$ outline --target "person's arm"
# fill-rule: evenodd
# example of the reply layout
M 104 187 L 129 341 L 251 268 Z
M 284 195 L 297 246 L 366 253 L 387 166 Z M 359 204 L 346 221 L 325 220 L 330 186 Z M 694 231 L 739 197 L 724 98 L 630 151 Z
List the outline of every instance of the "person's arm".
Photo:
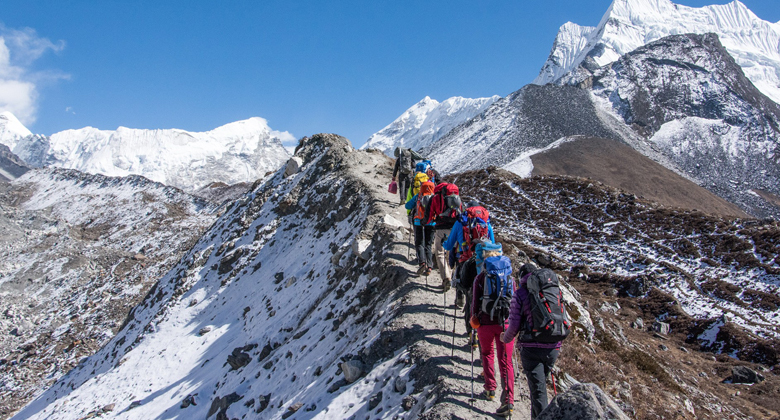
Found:
M 406 202 L 405 207 L 407 210 L 411 210 L 415 208 L 416 203 L 417 199 L 417 195 L 414 195 L 411 199 Z
M 396 179 L 396 177 L 399 171 L 400 163 L 400 156 L 396 161 L 394 165 L 393 175 L 392 176 L 394 182 Z
M 522 317 L 522 301 L 517 290 L 516 290 L 512 300 L 510 308 L 509 321 L 507 328 L 501 337 L 502 342 L 507 343 L 511 342 L 519 332 L 521 325 Z
M 495 243 L 495 240 L 493 231 L 492 224 L 488 224 L 489 236 L 491 242 L 494 243 Z
M 471 317 L 478 317 L 480 310 L 478 303 L 483 291 L 481 285 L 484 274 L 479 274 L 474 278 L 472 288 Z
M 458 233 L 462 234 L 462 226 L 458 220 L 453 226 L 444 244 L 442 245 L 445 250 L 452 250 L 454 246 L 460 242 L 458 238 Z

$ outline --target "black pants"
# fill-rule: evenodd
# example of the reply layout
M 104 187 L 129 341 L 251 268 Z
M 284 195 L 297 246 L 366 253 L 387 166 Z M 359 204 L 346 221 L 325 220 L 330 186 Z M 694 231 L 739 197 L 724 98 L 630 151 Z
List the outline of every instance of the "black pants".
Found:
M 473 283 L 474 279 L 476 276 L 476 264 L 474 258 L 458 264 L 458 282 L 459 288 L 458 292 L 465 294 L 464 317 L 467 333 L 471 332 L 472 328 L 470 324 Z
M 408 189 L 411 185 L 410 176 L 408 175 L 399 174 L 397 183 L 398 185 L 398 192 L 400 200 L 400 203 L 405 203 L 407 195 Z
M 415 247 L 417 252 L 418 264 L 425 264 L 429 267 L 433 267 L 433 245 L 435 237 L 434 226 L 420 226 L 414 225 L 415 239 Z
M 537 417 L 548 405 L 548 401 L 546 385 L 546 378 L 550 373 L 559 355 L 559 349 L 554 349 L 523 347 L 520 352 L 521 363 L 527 379 L 532 406 L 532 419 Z

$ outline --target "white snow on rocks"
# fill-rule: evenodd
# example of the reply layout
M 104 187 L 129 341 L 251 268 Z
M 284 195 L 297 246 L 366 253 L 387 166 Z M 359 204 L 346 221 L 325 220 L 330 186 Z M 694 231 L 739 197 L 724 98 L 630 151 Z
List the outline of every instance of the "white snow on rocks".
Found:
M 567 75 L 590 56 L 599 67 L 611 63 L 630 51 L 666 36 L 689 33 L 703 34 L 712 32 L 718 34 L 724 46 L 742 68 L 746 75 L 760 91 L 780 104 L 780 23 L 773 23 L 762 20 L 740 2 L 736 1 L 723 5 L 714 5 L 696 8 L 675 4 L 668 0 L 614 0 L 597 27 L 584 27 L 570 22 L 563 25 L 557 36 L 548 60 L 533 83 L 542 84 L 565 81 Z

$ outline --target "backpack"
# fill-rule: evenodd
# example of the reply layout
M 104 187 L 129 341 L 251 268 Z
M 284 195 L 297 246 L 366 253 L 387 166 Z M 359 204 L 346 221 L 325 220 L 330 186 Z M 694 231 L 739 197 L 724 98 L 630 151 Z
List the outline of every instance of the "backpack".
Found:
M 421 186 L 423 183 L 428 181 L 428 177 L 426 174 L 422 173 L 417 173 L 414 178 L 412 192 L 411 196 L 418 194 Z
M 463 208 L 459 196 L 459 190 L 457 185 L 449 183 L 440 183 L 435 187 L 431 205 L 431 214 L 435 217 L 446 216 L 444 217 L 456 218 Z
M 428 225 L 432 220 L 430 210 L 431 199 L 433 195 L 434 187 L 433 182 L 427 181 L 421 184 L 420 190 L 417 196 L 416 207 L 414 215 L 414 220 L 419 221 L 421 225 Z
M 475 243 L 475 260 L 478 272 L 482 272 L 481 271 L 486 258 L 484 256 L 485 252 L 496 251 L 503 256 L 503 251 L 502 244 L 498 243 L 493 243 L 489 241 L 483 241 Z
M 411 150 L 407 148 L 401 148 L 399 158 L 398 156 L 399 162 L 399 172 L 403 175 L 409 175 L 412 171 L 413 159 Z
M 485 259 L 484 278 L 481 312 L 489 315 L 491 320 L 504 322 L 509 316 L 510 307 L 514 289 L 514 283 L 511 277 L 512 269 L 511 262 L 507 256 L 495 256 Z
M 520 336 L 520 341 L 525 342 L 555 343 L 564 340 L 568 335 L 571 327 L 570 320 L 562 300 L 558 274 L 549 269 L 541 269 L 533 272 L 528 276 L 525 286 L 520 285 L 527 288 L 529 297 L 531 320 L 533 325 L 527 325 L 527 318 L 525 332 Z
M 432 162 L 429 160 L 421 160 L 423 161 L 417 163 L 415 167 L 415 172 L 419 173 L 423 173 L 427 175 L 429 170 L 432 169 Z
M 489 218 L 489 212 L 482 206 L 469 207 L 461 216 L 460 220 L 463 230 L 464 246 L 462 246 L 462 252 L 459 261 L 464 261 L 470 259 L 474 254 L 476 243 L 482 241 L 490 241 Z

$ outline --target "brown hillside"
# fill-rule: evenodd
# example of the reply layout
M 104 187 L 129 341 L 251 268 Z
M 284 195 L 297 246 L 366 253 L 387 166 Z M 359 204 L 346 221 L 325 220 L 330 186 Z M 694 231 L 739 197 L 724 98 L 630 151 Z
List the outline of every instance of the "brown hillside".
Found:
M 593 137 L 580 137 L 557 148 L 532 156 L 533 175 L 564 175 L 590 178 L 605 184 L 668 206 L 698 210 L 714 215 L 747 217 L 746 213 L 735 205 L 730 203 L 646 157 L 628 146 L 613 140 Z

